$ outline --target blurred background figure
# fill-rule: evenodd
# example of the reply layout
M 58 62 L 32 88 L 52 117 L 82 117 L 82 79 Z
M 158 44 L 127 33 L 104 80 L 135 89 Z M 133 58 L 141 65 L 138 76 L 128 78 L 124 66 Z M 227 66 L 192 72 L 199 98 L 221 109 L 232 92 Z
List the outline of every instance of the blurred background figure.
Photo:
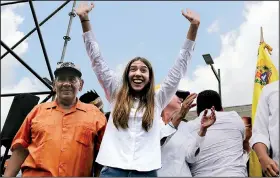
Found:
M 243 123 L 244 121 L 245 129 L 245 139 L 243 142 L 244 155 L 243 153 L 244 160 L 247 166 L 247 172 L 249 172 L 249 159 L 251 151 L 251 147 L 250 146 L 249 141 L 252 136 L 252 126 L 251 117 L 242 117 Z
M 86 93 L 80 96 L 79 100 L 82 102 L 89 104 L 93 104 L 94 105 L 99 109 L 100 109 L 100 111 L 104 113 L 103 106 L 104 106 L 102 101 L 100 97 L 95 90 L 91 90 Z
M 246 152 L 249 153 L 251 150 L 249 143 L 249 141 L 252 135 L 252 128 L 251 121 L 251 117 L 242 117 L 242 119 L 245 125 L 245 139 L 243 143 L 243 147 Z
M 108 112 L 104 112 L 104 106 L 103 102 L 101 98 L 97 93 L 95 90 L 91 90 L 89 91 L 88 91 L 84 94 L 80 96 L 79 100 L 82 102 L 89 104 L 90 104 L 90 103 L 94 105 L 99 109 L 100 109 L 101 112 L 103 112 L 108 122 L 109 117 L 111 113 L 110 111 Z

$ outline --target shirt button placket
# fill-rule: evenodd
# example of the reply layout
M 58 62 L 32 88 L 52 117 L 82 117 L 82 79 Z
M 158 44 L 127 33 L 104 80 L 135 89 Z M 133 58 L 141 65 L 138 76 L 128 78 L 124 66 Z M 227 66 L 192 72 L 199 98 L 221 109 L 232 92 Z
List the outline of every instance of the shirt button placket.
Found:
M 62 130 L 62 140 L 61 151 L 64 152 L 65 150 L 65 143 L 67 138 L 66 133 L 67 129 L 63 123 Z
M 132 132 L 133 130 L 132 139 L 132 151 L 131 160 L 131 164 L 129 164 L 133 167 L 134 160 L 135 150 L 135 143 L 136 145 L 135 141 L 136 143 L 135 137 L 137 133 L 137 121 L 135 117 L 133 120 L 133 128 Z
M 67 134 L 67 128 L 64 123 L 65 121 L 65 114 L 64 117 L 62 119 L 62 133 L 61 138 L 62 138 L 61 142 L 62 140 L 61 145 L 61 149 L 60 160 L 65 160 L 65 154 L 64 152 L 66 151 L 66 147 L 67 137 L 68 139 Z M 60 161 L 59 168 L 59 176 L 65 176 L 65 163 L 61 162 Z

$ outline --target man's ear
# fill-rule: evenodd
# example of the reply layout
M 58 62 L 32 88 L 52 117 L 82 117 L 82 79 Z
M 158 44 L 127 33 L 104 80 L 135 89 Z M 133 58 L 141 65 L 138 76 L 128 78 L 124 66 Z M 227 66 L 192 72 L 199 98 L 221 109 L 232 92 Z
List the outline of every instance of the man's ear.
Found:
M 82 79 L 80 79 L 80 82 L 79 91 L 82 91 L 84 83 L 84 80 Z

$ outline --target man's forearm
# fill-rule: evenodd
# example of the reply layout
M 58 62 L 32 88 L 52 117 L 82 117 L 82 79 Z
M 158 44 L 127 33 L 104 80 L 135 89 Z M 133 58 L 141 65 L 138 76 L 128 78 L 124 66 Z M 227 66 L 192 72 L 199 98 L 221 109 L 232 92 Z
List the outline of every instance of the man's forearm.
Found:
M 175 117 L 171 118 L 171 121 L 174 127 L 177 128 L 179 125 L 182 119 L 185 117 L 186 113 L 185 112 L 181 113 L 183 112 L 176 112 Z
M 251 148 L 250 149 L 249 141 L 245 140 L 243 142 L 243 149 L 248 153 L 249 153 Z
M 87 32 L 91 30 L 91 26 L 90 21 L 88 15 L 81 17 L 80 18 L 80 19 L 82 27 L 84 33 Z
M 19 171 L 21 166 L 25 160 L 29 153 L 28 150 L 22 147 L 16 148 L 13 152 L 6 169 L 4 175 L 6 177 L 16 177 Z
M 198 25 L 191 24 L 189 30 L 187 34 L 187 39 L 192 40 L 190 41 L 195 41 L 197 34 L 198 29 Z
M 204 137 L 206 135 L 207 129 L 200 129 L 200 132 L 199 130 L 198 134 L 200 137 Z
M 258 157 L 259 160 L 261 161 L 261 160 L 266 158 L 270 156 L 268 155 L 267 150 L 267 146 L 265 144 L 258 142 L 260 143 L 257 143 L 253 145 L 253 149 L 256 153 Z

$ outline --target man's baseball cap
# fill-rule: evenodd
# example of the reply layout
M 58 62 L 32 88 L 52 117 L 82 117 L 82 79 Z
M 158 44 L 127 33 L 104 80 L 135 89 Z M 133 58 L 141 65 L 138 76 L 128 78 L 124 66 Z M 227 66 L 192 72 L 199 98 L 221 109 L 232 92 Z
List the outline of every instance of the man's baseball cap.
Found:
M 57 76 L 60 72 L 65 71 L 72 71 L 78 75 L 80 78 L 82 75 L 80 68 L 78 66 L 71 62 L 60 62 L 56 64 L 58 65 L 57 66 L 55 72 L 54 70 L 54 75 Z
M 190 96 L 190 92 L 188 91 L 181 90 L 177 90 L 177 92 L 175 94 L 176 96 L 184 100 L 188 97 L 189 94 Z M 160 89 L 160 85 L 156 85 L 155 88 L 156 92 L 157 91 Z

